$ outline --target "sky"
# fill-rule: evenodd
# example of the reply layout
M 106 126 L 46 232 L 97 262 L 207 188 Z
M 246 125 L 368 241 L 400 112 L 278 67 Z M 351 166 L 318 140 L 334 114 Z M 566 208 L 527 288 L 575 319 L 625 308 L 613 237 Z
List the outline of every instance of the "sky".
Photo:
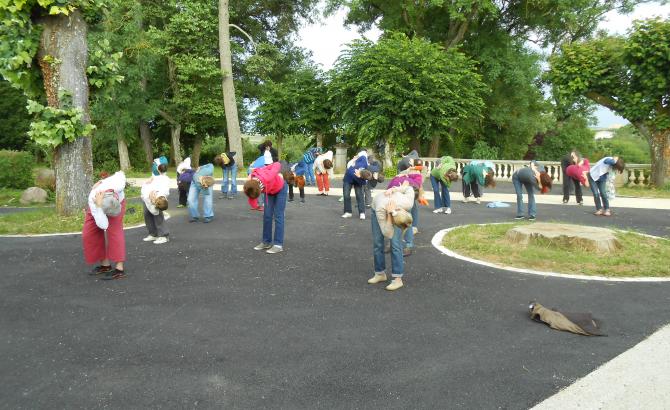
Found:
M 354 27 L 348 28 L 343 27 L 346 13 L 343 9 L 336 14 L 324 19 L 319 23 L 304 26 L 299 32 L 298 45 L 311 51 L 313 60 L 327 70 L 331 68 L 346 44 L 357 38 L 362 37 Z M 655 3 L 650 3 L 637 6 L 633 13 L 624 16 L 614 12 L 609 13 L 599 27 L 613 33 L 624 34 L 631 27 L 634 20 L 656 16 L 666 18 L 670 17 L 670 5 L 662 5 Z M 604 107 L 599 107 L 596 113 L 598 127 L 607 127 L 626 124 L 628 122 Z M 378 29 L 374 28 L 362 35 L 371 40 L 376 41 L 381 33 Z

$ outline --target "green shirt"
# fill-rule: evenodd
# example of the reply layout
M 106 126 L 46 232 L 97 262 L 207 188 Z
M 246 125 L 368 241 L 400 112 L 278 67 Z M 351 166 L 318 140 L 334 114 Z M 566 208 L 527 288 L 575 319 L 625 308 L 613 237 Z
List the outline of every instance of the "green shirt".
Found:
M 456 164 L 454 160 L 451 156 L 444 156 L 439 159 L 439 164 L 431 170 L 431 176 L 438 180 L 442 182 L 449 188 L 451 181 L 447 176 L 447 172 L 452 169 L 456 170 L 457 168 Z

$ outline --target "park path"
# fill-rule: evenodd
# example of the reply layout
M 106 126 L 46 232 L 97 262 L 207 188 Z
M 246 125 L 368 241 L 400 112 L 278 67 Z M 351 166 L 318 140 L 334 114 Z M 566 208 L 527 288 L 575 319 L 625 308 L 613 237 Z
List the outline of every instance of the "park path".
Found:
M 670 283 L 599 283 L 519 274 L 478 266 L 444 256 L 433 248 L 429 240 L 439 230 L 460 224 L 510 221 L 515 211 L 509 208 L 486 209 L 483 205 L 453 203 L 453 215 L 436 215 L 421 207 L 417 251 L 407 259 L 405 288 L 393 293 L 365 283 L 372 272 L 369 220 L 341 219 L 342 205 L 336 197 L 308 196 L 305 204 L 287 203 L 286 251 L 274 256 L 251 250 L 260 239 L 261 213 L 250 211 L 245 200 L 215 200 L 215 220 L 209 224 L 189 224 L 184 209 L 170 209 L 171 242 L 160 246 L 140 241 L 146 232 L 141 228 L 126 231 L 128 279 L 106 283 L 86 276 L 79 234 L 52 238 L 0 238 L 0 256 L 5 266 L 0 281 L 0 408 L 279 408 L 302 409 L 327 408 L 531 408 L 631 348 L 670 322 Z M 613 218 L 596 218 L 587 207 L 540 204 L 538 218 L 634 229 L 669 237 L 667 210 L 620 209 Z M 608 337 L 590 338 L 555 331 L 529 320 L 526 306 L 530 300 L 572 311 L 589 311 L 603 321 Z
M 611 202 L 612 209 L 621 208 L 654 209 L 670 210 L 670 199 L 657 198 L 618 197 Z M 494 190 L 486 190 L 483 198 L 484 202 L 491 202 L 498 201 L 516 204 L 516 195 L 513 193 L 499 193 Z M 563 205 L 561 195 L 556 194 L 560 191 L 560 186 L 555 186 L 553 195 L 545 195 L 535 194 L 537 204 Z M 460 201 L 464 198 L 460 190 L 460 182 L 457 182 L 451 187 L 450 194 L 452 201 Z M 587 187 L 584 192 L 584 207 L 594 207 L 594 199 Z M 145 178 L 128 178 L 128 182 L 139 187 L 147 179 Z M 433 201 L 433 193 L 429 183 L 426 183 L 424 187 L 426 190 L 426 198 Z M 335 186 L 331 188 L 331 195 L 342 195 L 342 188 L 339 186 Z M 305 189 L 306 194 L 317 194 L 319 189 L 308 185 Z M 215 193 L 221 191 L 221 184 L 217 182 L 214 186 Z M 171 179 L 171 187 L 175 189 L 177 188 L 176 180 Z M 566 206 L 577 206 L 572 195 L 572 201 Z M 242 184 L 237 185 L 238 192 L 242 192 Z M 373 192 L 380 192 L 382 189 L 377 189 Z M 379 185 L 386 186 L 386 182 Z M 526 200 L 525 194 L 523 199 Z

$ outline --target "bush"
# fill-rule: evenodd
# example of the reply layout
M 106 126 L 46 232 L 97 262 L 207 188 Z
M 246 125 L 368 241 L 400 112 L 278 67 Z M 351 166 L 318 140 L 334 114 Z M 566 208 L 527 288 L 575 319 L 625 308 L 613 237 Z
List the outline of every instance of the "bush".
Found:
M 476 141 L 471 152 L 470 159 L 476 159 L 497 160 L 499 155 L 499 148 L 489 146 L 484 140 Z
M 200 163 L 204 164 L 208 162 L 212 162 L 215 156 L 227 151 L 226 146 L 226 140 L 224 136 L 218 136 L 216 137 L 208 137 L 204 140 L 202 145 L 200 157 L 201 157 Z
M 21 151 L 16 151 L 0 150 L 0 188 L 7 188 L 24 189 L 33 185 L 33 176 L 32 172 L 34 164 L 34 158 L 30 153 Z

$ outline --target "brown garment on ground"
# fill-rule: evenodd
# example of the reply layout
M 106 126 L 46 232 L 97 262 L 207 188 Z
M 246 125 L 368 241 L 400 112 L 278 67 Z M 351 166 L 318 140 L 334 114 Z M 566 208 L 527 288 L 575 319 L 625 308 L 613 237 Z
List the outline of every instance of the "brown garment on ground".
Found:
M 532 320 L 545 323 L 553 329 L 570 332 L 582 335 L 591 336 L 604 336 L 601 331 L 599 323 L 592 317 L 590 313 L 564 313 L 549 309 L 536 302 L 532 302 L 530 306 L 530 316 Z

